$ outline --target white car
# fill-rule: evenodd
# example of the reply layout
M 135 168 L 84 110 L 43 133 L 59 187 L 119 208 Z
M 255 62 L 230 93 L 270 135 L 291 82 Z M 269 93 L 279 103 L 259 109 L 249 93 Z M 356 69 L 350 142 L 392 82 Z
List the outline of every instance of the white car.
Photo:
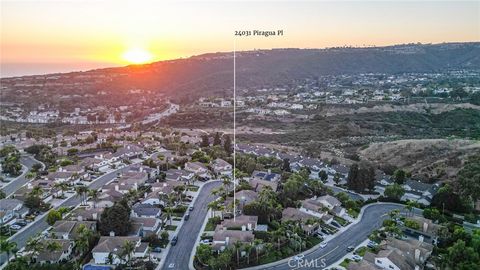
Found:
M 170 263 L 168 267 L 169 268 L 175 268 L 175 264 L 174 263 Z
M 299 254 L 293 257 L 295 258 L 292 258 L 296 261 L 302 260 L 305 256 L 304 254 Z
M 362 257 L 358 255 L 353 255 L 352 258 L 352 260 L 357 261 L 363 260 L 362 259 Z
M 327 242 L 323 242 L 320 244 L 320 248 L 322 248 L 322 249 L 326 247 L 327 246 Z

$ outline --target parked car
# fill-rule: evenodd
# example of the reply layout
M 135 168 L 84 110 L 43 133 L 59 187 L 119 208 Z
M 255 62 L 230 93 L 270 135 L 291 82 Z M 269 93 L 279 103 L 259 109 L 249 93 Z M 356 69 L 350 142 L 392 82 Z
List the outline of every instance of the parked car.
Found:
M 27 225 L 27 222 L 24 220 L 20 220 L 15 223 L 15 224 L 23 227 Z
M 190 206 L 189 209 L 189 211 L 193 211 L 194 207 L 192 206 Z
M 161 248 L 159 247 L 155 247 L 155 249 L 154 247 L 152 251 L 158 253 L 162 252 L 161 251 Z
M 175 237 L 174 235 L 171 241 L 171 245 L 174 246 L 175 246 L 178 240 L 178 238 L 175 234 Z
M 186 221 L 189 219 L 190 215 L 191 214 L 186 214 L 184 218 L 185 222 Z
M 20 230 L 21 228 L 21 226 L 16 224 L 12 224 L 11 226 L 10 224 L 10 228 L 13 230 Z
M 353 255 L 352 258 L 352 260 L 357 261 L 363 260 L 362 259 L 362 257 L 358 255 Z
M 348 246 L 346 250 L 348 251 L 346 252 L 350 252 L 354 250 L 356 248 L 353 246 Z
M 327 242 L 322 242 L 320 245 L 320 246 L 322 249 L 326 247 L 327 246 Z

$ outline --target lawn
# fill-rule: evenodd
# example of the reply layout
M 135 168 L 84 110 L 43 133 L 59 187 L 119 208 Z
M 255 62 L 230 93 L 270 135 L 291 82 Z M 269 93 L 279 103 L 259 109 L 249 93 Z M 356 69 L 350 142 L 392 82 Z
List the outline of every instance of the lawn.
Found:
M 352 218 L 357 218 L 359 214 L 359 212 L 354 209 L 348 209 L 347 212 Z
M 369 249 L 368 247 L 363 246 L 359 248 L 355 251 L 355 255 L 356 254 L 363 257 L 365 254 Z
M 209 218 L 209 219 L 206 225 L 205 230 L 206 231 L 214 231 L 217 224 L 219 224 L 221 221 L 219 217 L 212 217 L 214 218 Z
M 351 261 L 351 260 L 347 258 L 348 259 L 345 259 L 341 264 L 340 262 L 340 266 L 343 266 L 341 267 L 347 268 L 348 266 Z
M 172 225 L 167 225 L 166 227 L 165 225 L 165 230 L 175 231 L 177 227 L 178 226 Z
M 344 226 L 348 225 L 349 223 L 348 221 L 340 217 L 336 216 L 334 216 L 334 220 L 341 225 Z
M 199 186 L 193 185 L 187 185 L 186 187 L 188 191 L 198 192 L 197 191 L 199 190 Z

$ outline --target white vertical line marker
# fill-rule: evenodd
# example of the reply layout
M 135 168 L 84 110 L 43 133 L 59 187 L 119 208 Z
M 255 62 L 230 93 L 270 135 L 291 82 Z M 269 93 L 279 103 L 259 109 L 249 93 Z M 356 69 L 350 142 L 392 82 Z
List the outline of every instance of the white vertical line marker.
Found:
M 236 41 L 234 36 L 233 42 L 234 40 L 233 49 L 233 104 L 234 102 L 233 109 L 234 109 L 233 116 L 233 148 L 233 176 L 234 188 L 233 201 L 234 221 L 236 221 L 236 194 L 235 196 L 236 190 L 236 176 L 235 172 L 236 164 Z

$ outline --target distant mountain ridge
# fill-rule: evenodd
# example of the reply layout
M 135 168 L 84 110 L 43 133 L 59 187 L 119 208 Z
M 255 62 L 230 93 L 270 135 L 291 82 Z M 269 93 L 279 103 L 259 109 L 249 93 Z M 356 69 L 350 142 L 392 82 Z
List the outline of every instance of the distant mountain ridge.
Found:
M 257 87 L 281 85 L 297 79 L 312 78 L 327 75 L 368 73 L 383 73 L 387 74 L 404 73 L 426 73 L 462 69 L 480 69 L 480 42 L 470 42 L 468 43 L 410 44 L 381 47 L 350 48 L 306 49 L 280 49 L 247 51 L 237 52 L 236 81 L 238 87 Z M 159 91 L 179 97 L 195 98 L 210 93 L 221 93 L 233 86 L 233 53 L 229 52 L 205 54 L 182 59 L 162 61 L 144 65 L 100 69 L 88 71 L 62 74 L 62 76 L 73 76 L 93 74 L 111 75 L 116 73 L 108 83 L 108 89 L 120 89 L 143 88 L 154 92 Z M 105 90 L 105 82 L 97 87 L 93 87 L 96 91 L 100 87 Z

